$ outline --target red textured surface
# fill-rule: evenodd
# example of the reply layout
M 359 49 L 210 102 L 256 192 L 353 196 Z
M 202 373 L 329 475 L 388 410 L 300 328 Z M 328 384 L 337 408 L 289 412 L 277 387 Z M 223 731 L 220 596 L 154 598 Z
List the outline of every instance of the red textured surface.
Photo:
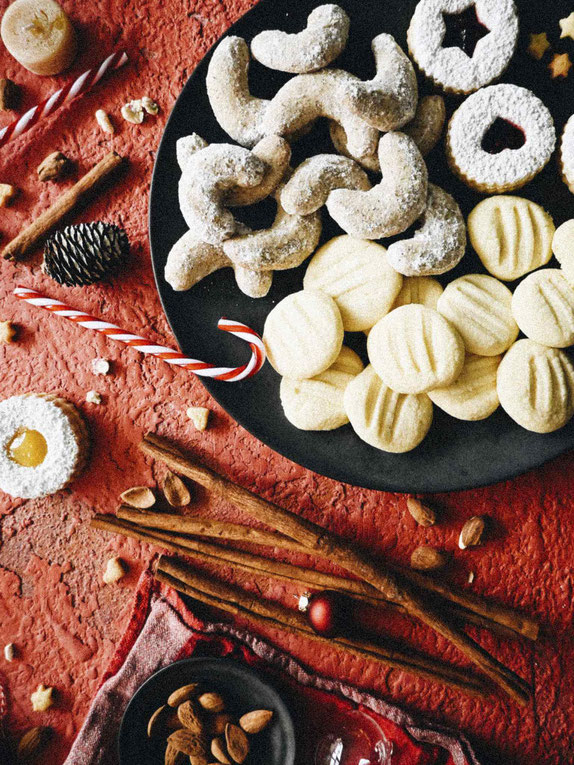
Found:
M 67 152 L 82 173 L 112 147 L 131 159 L 128 175 L 82 215 L 85 220 L 102 218 L 126 226 L 135 253 L 129 272 L 110 285 L 65 290 L 41 275 L 37 259 L 27 264 L 0 263 L 0 319 L 13 319 L 21 328 L 21 341 L 0 349 L 1 398 L 28 391 L 56 391 L 77 403 L 90 423 L 94 447 L 89 471 L 67 491 L 43 501 L 16 502 L 0 495 L 0 645 L 13 641 L 18 646 L 18 661 L 0 664 L 9 689 L 9 728 L 14 734 L 34 724 L 51 724 L 58 732 L 46 761 L 60 764 L 83 718 L 125 624 L 134 584 L 152 550 L 135 542 L 117 540 L 90 530 L 86 523 L 95 510 L 113 512 L 119 492 L 134 484 L 153 484 L 163 471 L 142 457 L 135 444 L 148 428 L 181 441 L 239 483 L 396 561 L 406 562 L 414 546 L 426 542 L 456 551 L 452 577 L 464 584 L 469 571 L 475 571 L 473 590 L 538 615 L 546 629 L 537 645 L 479 636 L 484 645 L 535 685 L 535 701 L 523 710 L 497 696 L 481 702 L 396 672 L 384 672 L 334 652 L 317 654 L 311 646 L 277 633 L 267 636 L 324 674 L 336 675 L 462 729 L 492 752 L 494 763 L 563 764 L 573 762 L 574 681 L 572 517 L 574 456 L 567 456 L 534 473 L 500 486 L 438 498 L 443 523 L 428 530 L 415 527 L 402 497 L 356 489 L 317 476 L 276 455 L 245 432 L 214 404 L 194 376 L 148 359 L 21 304 L 10 295 L 16 279 L 129 328 L 143 329 L 156 340 L 173 342 L 153 284 L 146 233 L 147 198 L 154 155 L 167 113 L 194 66 L 227 26 L 250 6 L 249 0 L 100 0 L 64 4 L 81 31 L 83 42 L 75 73 L 122 45 L 131 50 L 132 63 L 70 109 L 4 149 L 0 158 L 0 181 L 16 183 L 22 193 L 12 209 L 2 212 L 0 228 L 6 238 L 13 236 L 61 191 L 61 185 L 39 183 L 33 171 L 46 154 L 57 149 Z M 425 629 L 383 614 L 384 627 L 448 660 L 461 661 L 456 652 Z M 43 80 L 25 72 L 0 49 L 0 72 L 25 86 L 25 105 L 34 103 L 67 77 Z M 455 545 L 462 521 L 477 512 L 492 517 L 491 540 L 479 550 L 459 552 Z M 161 115 L 137 127 L 119 119 L 119 108 L 126 100 L 148 94 L 161 104 Z M 113 553 L 130 561 L 130 575 L 117 585 L 105 587 L 101 581 L 104 562 Z M 55 686 L 58 692 L 56 707 L 44 714 L 32 713 L 29 697 L 39 682 Z M 184 414 L 189 404 L 206 404 L 214 410 L 213 425 L 205 434 L 196 433 Z M 100 132 L 92 115 L 100 107 L 114 115 L 118 131 L 113 139 Z M 199 494 L 197 506 L 220 517 L 237 519 L 234 509 Z M 98 356 L 113 360 L 114 375 L 94 378 L 90 361 Z M 261 591 L 292 603 L 293 592 L 258 581 Z M 105 396 L 102 407 L 85 404 L 85 393 L 94 387 Z

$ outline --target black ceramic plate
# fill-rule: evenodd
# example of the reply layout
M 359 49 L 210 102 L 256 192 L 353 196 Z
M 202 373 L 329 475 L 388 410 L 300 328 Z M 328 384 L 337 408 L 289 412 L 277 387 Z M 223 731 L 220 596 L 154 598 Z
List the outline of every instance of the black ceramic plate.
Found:
M 268 363 L 255 378 L 240 383 L 204 382 L 217 401 L 245 428 L 275 450 L 311 470 L 348 483 L 378 490 L 436 492 L 469 488 L 501 481 L 526 471 L 574 447 L 574 421 L 556 433 L 542 436 L 524 431 L 500 410 L 484 422 L 470 423 L 454 420 L 435 407 L 435 419 L 428 437 L 415 451 L 401 455 L 385 454 L 360 441 L 349 426 L 327 433 L 300 432 L 284 418 L 279 400 L 279 377 Z M 217 272 L 186 293 L 173 292 L 162 276 L 170 246 L 187 230 L 177 202 L 178 169 L 175 150 L 177 138 L 195 131 L 211 142 L 230 141 L 214 119 L 206 94 L 205 77 L 211 54 L 207 55 L 190 78 L 171 113 L 157 156 L 150 201 L 150 235 L 157 285 L 167 317 L 183 351 L 197 358 L 224 365 L 244 363 L 248 352 L 240 341 L 216 330 L 216 322 L 222 315 L 239 320 L 260 331 L 271 308 L 287 294 L 301 288 L 306 263 L 296 270 L 275 273 L 273 287 L 268 297 L 253 301 L 237 289 L 230 269 Z M 568 38 L 559 42 L 558 19 L 571 12 L 571 3 L 561 0 L 547 5 L 525 0 L 519 4 L 521 31 L 517 52 L 502 80 L 528 87 L 546 102 L 555 119 L 558 137 L 574 106 L 574 69 L 566 80 L 551 80 L 546 59 L 537 62 L 526 54 L 529 32 L 548 31 L 556 50 L 574 53 L 574 42 Z M 402 47 L 416 0 L 337 0 L 351 16 L 351 36 L 346 50 L 335 64 L 364 78 L 373 77 L 374 69 L 370 47 L 371 38 L 384 31 L 393 34 Z M 256 33 L 273 27 L 295 32 L 305 26 L 307 15 L 321 0 L 263 0 L 229 31 L 250 41 Z M 519 193 L 547 207 L 558 224 L 574 215 L 574 199 L 560 179 L 555 156 L 542 173 Z M 427 157 L 430 179 L 454 195 L 466 215 L 482 197 L 459 182 L 447 169 L 442 143 Z M 296 166 L 305 156 L 332 150 L 325 126 L 320 124 L 295 145 L 293 162 Z M 266 69 L 254 62 L 250 74 L 252 93 L 269 98 L 289 76 Z M 458 268 L 444 276 L 444 283 L 466 272 L 484 271 L 475 253 L 469 251 Z M 249 224 L 261 227 L 268 225 L 273 212 L 265 202 L 251 210 Z M 341 232 L 324 210 L 323 242 Z M 347 334 L 346 343 L 364 355 L 364 336 Z M 446 98 L 449 115 L 460 103 L 463 97 Z M 431 92 L 420 77 L 421 93 Z
M 206 687 L 222 694 L 231 713 L 238 716 L 256 708 L 273 710 L 274 717 L 267 729 L 251 739 L 249 762 L 255 765 L 293 765 L 295 756 L 295 738 L 292 720 L 285 703 L 274 688 L 245 666 L 229 659 L 191 658 L 174 663 L 155 673 L 140 687 L 127 706 L 120 729 L 119 740 L 120 765 L 152 765 L 163 762 L 165 742 L 152 742 L 147 736 L 147 722 L 153 713 L 173 691 L 185 684 L 193 682 L 205 683 Z

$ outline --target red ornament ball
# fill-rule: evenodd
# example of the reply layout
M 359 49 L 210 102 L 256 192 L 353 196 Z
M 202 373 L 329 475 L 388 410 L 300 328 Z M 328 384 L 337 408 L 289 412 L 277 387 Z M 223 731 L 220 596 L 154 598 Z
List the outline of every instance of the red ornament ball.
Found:
M 333 637 L 341 632 L 343 628 L 345 619 L 345 598 L 339 593 L 335 591 L 326 591 L 313 594 L 310 598 L 307 611 L 308 619 L 315 632 L 320 635 L 326 637 Z

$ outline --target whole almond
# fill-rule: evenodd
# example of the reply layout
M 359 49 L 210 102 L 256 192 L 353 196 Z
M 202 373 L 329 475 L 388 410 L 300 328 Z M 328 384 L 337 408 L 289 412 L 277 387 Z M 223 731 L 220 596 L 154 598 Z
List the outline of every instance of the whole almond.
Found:
M 273 712 L 269 710 L 265 710 L 255 710 L 244 715 L 240 718 L 239 723 L 240 727 L 247 733 L 253 735 L 262 731 L 269 723 L 273 716 Z
M 220 694 L 213 692 L 208 692 L 199 696 L 198 701 L 202 708 L 211 713 L 219 713 L 224 711 L 225 705 L 223 698 Z
M 177 707 L 184 702 L 194 697 L 199 689 L 199 683 L 193 683 L 182 686 L 171 693 L 167 700 L 167 704 L 171 707 Z
M 167 741 L 177 750 L 189 756 L 193 755 L 206 756 L 206 743 L 204 737 L 193 733 L 184 728 L 175 731 L 168 737 Z
M 206 756 L 202 755 L 192 755 L 189 757 L 189 761 L 190 765 L 208 765 L 208 760 Z
M 178 706 L 177 711 L 178 719 L 185 728 L 193 733 L 202 734 L 204 730 L 204 726 L 201 719 L 199 711 L 195 702 L 191 700 L 187 700 Z
M 50 739 L 52 734 L 52 729 L 48 727 L 35 727 L 26 732 L 21 738 L 18 744 L 17 751 L 17 757 L 18 763 L 34 763 Z
M 465 549 L 471 546 L 476 546 L 481 543 L 485 527 L 485 521 L 483 516 L 473 516 L 465 522 L 461 531 L 458 544 L 460 549 Z
M 240 727 L 231 723 L 226 726 L 225 737 L 227 747 L 227 751 L 233 760 L 240 765 L 244 762 L 248 755 L 249 751 L 249 742 L 245 733 Z
M 224 713 L 220 713 L 211 715 L 209 719 L 209 728 L 212 735 L 217 736 L 224 734 L 226 725 L 232 721 L 231 715 Z
M 163 483 L 163 492 L 169 504 L 174 507 L 183 507 L 189 505 L 191 500 L 191 496 L 189 491 L 183 482 L 181 478 L 173 473 L 168 471 Z
M 139 509 L 147 509 L 153 506 L 157 499 L 150 488 L 142 486 L 136 486 L 128 489 L 120 494 L 121 500 L 126 504 Z
M 164 761 L 164 765 L 184 765 L 187 759 L 184 753 L 183 753 L 168 743 L 165 753 Z
M 409 497 L 407 500 L 407 507 L 411 515 L 420 526 L 425 527 L 433 526 L 436 522 L 436 513 L 429 507 L 421 502 L 417 499 Z
M 414 569 L 424 571 L 432 571 L 444 568 L 448 561 L 448 557 L 442 552 L 430 546 L 421 546 L 414 550 L 411 556 L 410 566 Z
M 217 761 L 223 765 L 233 765 L 229 757 L 228 757 L 224 740 L 220 737 L 217 737 L 212 740 L 211 745 L 211 752 Z

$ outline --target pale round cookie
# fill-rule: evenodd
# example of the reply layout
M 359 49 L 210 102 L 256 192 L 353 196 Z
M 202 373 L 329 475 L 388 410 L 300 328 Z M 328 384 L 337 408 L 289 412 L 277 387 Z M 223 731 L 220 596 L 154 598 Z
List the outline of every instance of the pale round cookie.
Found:
M 398 308 L 404 305 L 415 304 L 419 304 L 429 308 L 436 309 L 438 301 L 444 290 L 439 281 L 431 277 L 421 276 L 423 277 L 404 277 L 401 289 L 393 305 L 391 310 Z
M 466 349 L 469 353 L 485 356 L 495 356 L 507 350 L 517 338 L 518 327 L 513 317 L 511 308 L 512 294 L 508 288 L 493 277 L 482 274 L 471 274 L 459 278 L 448 284 L 438 301 L 437 310 L 458 330 L 464 341 Z
M 331 296 L 335 301 L 341 313 L 345 331 L 361 331 L 371 327 L 389 311 L 401 288 L 402 276 L 394 271 L 387 261 L 385 247 L 371 241 L 358 239 L 344 234 L 330 240 L 317 251 L 310 261 L 303 281 L 305 289 L 319 290 Z
M 559 348 L 570 347 L 574 342 L 574 290 L 560 269 L 549 268 L 532 273 L 519 284 L 514 293 L 512 300 L 512 309 L 513 315 L 521 331 L 529 338 L 543 345 Z
M 558 227 L 555 232 L 552 241 L 552 250 L 561 267 L 563 273 L 570 284 L 574 285 L 574 219 L 570 219 Z
M 380 320 L 370 331 L 367 342 L 369 360 L 384 383 L 399 393 L 421 393 L 439 387 L 444 387 L 457 379 L 463 367 L 465 355 L 463 340 L 455 328 L 435 310 L 416 304 L 409 304 L 396 309 Z
M 458 379 L 449 386 L 428 391 L 428 395 L 432 402 L 448 414 L 457 419 L 469 421 L 475 421 L 487 418 L 496 410 L 499 405 L 497 389 L 497 370 L 503 356 L 492 356 L 488 357 L 469 354 L 466 358 L 462 371 Z
M 375 448 L 392 453 L 404 453 L 413 449 L 424 439 L 432 424 L 433 408 L 430 400 L 426 394 L 417 395 L 397 393 L 386 386 L 370 364 L 367 368 L 347 385 L 344 396 L 344 404 L 347 415 L 354 430 L 361 439 Z
M 305 379 L 320 374 L 333 364 L 341 351 L 344 331 L 340 312 L 334 300 L 328 295 L 318 291 L 304 290 L 287 296 L 274 307 L 268 315 L 264 326 L 263 339 L 269 360 L 274 369 L 282 376 L 297 379 Z
M 570 419 L 574 412 L 574 368 L 563 351 L 541 345 L 530 339 L 523 339 L 516 342 L 504 357 L 498 369 L 497 388 L 501 406 L 513 420 L 527 430 L 539 433 L 548 433 L 563 427 Z
M 363 363 L 357 354 L 344 345 L 337 359 L 328 369 L 310 379 L 299 380 L 283 377 L 280 386 L 280 397 L 284 413 L 288 421 L 297 428 L 308 431 L 325 431 L 332 430 L 347 424 L 349 420 L 345 411 L 343 400 L 344 391 L 351 380 L 363 371 Z
M 496 195 L 483 200 L 469 214 L 467 222 L 470 241 L 486 269 L 496 278 L 506 281 L 513 281 L 547 263 L 552 255 L 552 238 L 555 230 L 552 218 L 540 205 L 520 197 L 507 195 Z

